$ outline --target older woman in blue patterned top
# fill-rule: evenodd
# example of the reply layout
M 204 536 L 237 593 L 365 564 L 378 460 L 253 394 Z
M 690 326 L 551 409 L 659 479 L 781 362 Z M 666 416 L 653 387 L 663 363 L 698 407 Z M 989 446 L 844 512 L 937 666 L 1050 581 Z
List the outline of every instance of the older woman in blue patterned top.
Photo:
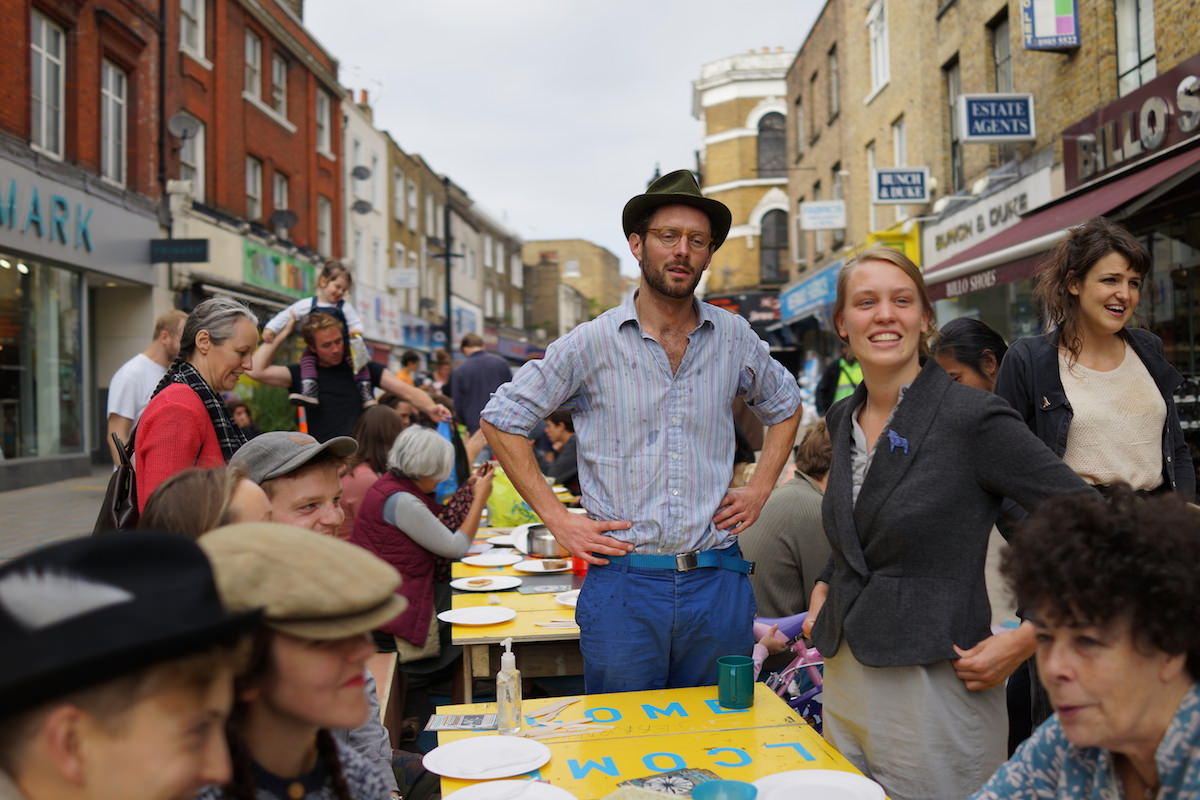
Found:
M 1023 607 L 1034 612 L 1039 673 L 1056 713 L 1033 734 L 973 797 L 978 800 L 1051 798 L 1143 800 L 1200 796 L 1200 636 L 1196 612 L 1200 605 L 1200 513 L 1172 495 L 1141 500 L 1124 484 L 1106 504 L 1072 494 L 1045 502 L 1012 540 L 1001 567 Z

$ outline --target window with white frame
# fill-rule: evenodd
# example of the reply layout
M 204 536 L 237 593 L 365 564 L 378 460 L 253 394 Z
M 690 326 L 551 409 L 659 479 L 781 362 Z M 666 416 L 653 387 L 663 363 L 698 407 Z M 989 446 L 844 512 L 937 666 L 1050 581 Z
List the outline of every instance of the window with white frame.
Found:
M 780 284 L 786 282 L 788 273 L 785 263 L 788 246 L 788 226 L 786 209 L 773 209 L 766 212 L 760 222 L 760 282 L 766 284 Z
M 874 0 L 868 9 L 866 20 L 870 53 L 870 63 L 871 89 L 872 93 L 877 92 L 888 83 L 890 75 L 886 12 L 885 0 Z
M 840 113 L 840 78 L 838 57 L 836 45 L 827 52 L 827 64 L 828 80 L 827 84 L 828 96 L 828 118 L 831 122 Z
M 495 260 L 496 270 L 498 274 L 504 274 L 505 270 L 505 262 L 503 244 L 501 241 L 497 240 L 495 246 Z
M 1118 94 L 1124 96 L 1157 76 L 1154 23 L 1153 0 L 1115 0 L 1115 19 L 1117 54 Z
M 37 11 L 32 11 L 31 19 L 31 143 L 34 148 L 57 158 L 62 158 L 64 153 L 64 91 L 65 35 L 64 30 Z
M 275 171 L 272 178 L 272 198 L 273 210 L 289 210 L 289 178 L 283 173 Z M 288 229 L 281 226 L 276 228 L 276 235 L 282 239 L 288 239 Z
M 364 264 L 365 252 L 364 235 L 362 229 L 354 228 L 352 240 L 353 244 L 352 255 L 354 266 L 361 269 Z
M 877 167 L 875 142 L 871 141 L 865 147 L 869 180 L 875 181 L 874 173 Z M 869 230 L 873 232 L 878 229 L 877 206 L 872 202 L 868 202 L 868 220 Z
M 404 223 L 407 206 L 406 189 L 406 179 L 403 171 L 399 168 L 395 168 L 393 174 L 393 195 L 392 199 L 394 219 L 398 222 Z
M 758 122 L 757 151 L 757 178 L 777 177 L 786 177 L 786 119 L 781 112 L 771 112 L 764 115 Z
M 988 25 L 991 41 L 993 80 L 995 91 L 999 93 L 1012 92 L 1014 88 L 1009 21 L 1006 8 Z M 1005 163 L 1013 159 L 1016 153 L 1014 144 L 1009 143 L 997 145 L 996 154 L 999 163 Z
M 567 259 L 563 265 L 562 278 L 580 278 L 581 276 L 580 263 L 578 259 Z
M 523 288 L 523 265 L 519 252 L 514 252 L 511 257 L 510 269 L 512 285 L 516 288 Z
M 384 267 L 381 240 L 377 237 L 373 237 L 371 247 L 371 273 L 372 278 L 371 283 L 377 287 L 382 287 L 386 284 L 383 278 L 383 273 Z
M 416 232 L 419 226 L 418 217 L 419 200 L 417 184 L 413 179 L 407 179 L 408 227 L 410 231 Z
M 961 91 L 961 74 L 957 53 L 943 68 L 947 114 L 949 125 L 951 194 L 959 192 L 964 188 L 964 173 L 962 144 L 959 138 L 956 116 L 957 99 Z
M 434 218 L 435 228 L 435 233 L 436 237 L 444 239 L 446 235 L 445 226 L 445 204 L 435 204 L 435 214 Z
M 523 329 L 525 324 L 524 319 L 524 309 L 522 303 L 517 302 L 512 305 L 511 326 L 518 329 Z
M 272 57 L 272 71 L 271 106 L 280 116 L 287 117 L 287 94 L 288 64 L 285 58 L 276 52 Z
M 101 75 L 101 170 L 103 178 L 122 186 L 126 183 L 127 142 L 127 76 L 123 70 L 108 60 L 103 60 Z
M 906 130 L 904 118 L 902 116 L 893 122 L 891 127 L 892 137 L 893 166 L 907 166 L 907 153 Z M 904 205 L 896 205 L 894 209 L 896 222 L 908 218 L 908 207 Z
M 192 192 L 195 199 L 201 202 L 205 200 L 204 185 L 205 163 L 205 128 L 202 122 L 188 114 L 182 111 L 190 120 L 196 132 L 180 141 L 180 179 L 193 182 Z
M 805 201 L 805 197 L 800 197 L 797 201 L 795 218 L 797 234 L 795 238 L 796 244 L 795 257 L 797 264 L 807 265 L 807 232 L 800 226 L 801 218 L 800 209 Z
M 502 288 L 496 292 L 495 301 L 495 316 L 502 321 L 505 319 L 506 309 L 506 296 Z
M 475 278 L 477 274 L 477 263 L 475 250 L 467 250 L 466 256 L 467 268 L 467 275 L 472 278 Z
M 484 298 L 484 316 L 490 318 L 495 317 L 494 298 L 494 293 L 491 287 L 485 287 Z
M 436 202 L 435 197 L 431 194 L 426 194 L 425 199 L 425 232 L 427 237 L 435 237 L 437 233 L 436 208 Z
M 371 172 L 368 189 L 370 199 L 374 208 L 379 209 L 381 205 L 381 189 L 382 183 L 380 173 L 379 158 L 377 154 L 372 153 L 370 157 L 370 168 Z
M 318 89 L 316 95 L 315 113 L 316 131 L 316 144 L 318 152 L 331 155 L 331 130 L 330 126 L 331 102 L 329 95 L 324 90 Z
M 262 161 L 252 156 L 248 156 L 245 165 L 245 184 L 246 218 L 252 220 L 258 220 L 262 215 L 262 184 L 263 178 Z
M 483 237 L 483 266 L 486 268 L 493 268 L 494 264 L 493 259 L 493 240 L 490 234 L 485 233 Z
M 841 162 L 838 162 L 833 165 L 831 172 L 831 199 L 836 200 L 844 200 L 844 177 Z M 846 233 L 845 229 L 835 229 L 832 234 L 833 248 L 836 249 L 844 244 Z
M 261 98 L 262 80 L 262 43 L 260 37 L 248 29 L 245 33 L 245 42 L 244 91 L 255 98 Z
M 332 256 L 332 203 L 330 199 L 319 195 L 317 199 L 317 249 L 323 255 L 327 257 Z
M 406 267 L 406 249 L 404 245 L 400 243 L 396 243 L 394 246 L 394 256 L 393 267 L 398 269 Z
M 180 45 L 181 49 L 198 58 L 204 59 L 206 50 L 205 11 L 206 0 L 180 0 Z
M 826 243 L 826 237 L 827 231 L 822 229 L 814 231 L 814 251 L 819 256 L 824 254 L 827 250 Z M 813 185 L 812 197 L 814 202 L 822 199 L 822 189 L 821 182 L 817 181 Z

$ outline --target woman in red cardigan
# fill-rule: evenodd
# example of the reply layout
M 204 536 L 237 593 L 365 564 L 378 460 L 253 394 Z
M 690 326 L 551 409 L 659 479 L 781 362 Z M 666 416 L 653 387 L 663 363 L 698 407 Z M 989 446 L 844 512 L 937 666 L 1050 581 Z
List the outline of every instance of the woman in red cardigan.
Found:
M 187 468 L 223 466 L 246 439 L 230 417 L 219 392 L 232 390 L 241 374 L 251 368 L 251 357 L 258 339 L 257 320 L 247 307 L 229 298 L 215 297 L 197 305 L 185 322 L 179 355 L 168 369 L 141 417 L 135 432 L 135 461 L 139 510 L 161 482 Z

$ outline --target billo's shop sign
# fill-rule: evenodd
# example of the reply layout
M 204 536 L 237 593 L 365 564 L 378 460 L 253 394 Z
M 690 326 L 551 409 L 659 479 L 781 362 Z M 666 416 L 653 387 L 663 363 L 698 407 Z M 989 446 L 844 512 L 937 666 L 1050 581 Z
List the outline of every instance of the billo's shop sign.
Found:
M 957 115 L 960 140 L 965 143 L 999 143 L 1032 141 L 1036 139 L 1033 96 L 1029 94 L 961 94 L 957 101 Z
M 1200 135 L 1200 54 L 1190 58 L 1135 91 L 1103 108 L 1064 130 L 1062 135 L 1065 188 L 1070 189 Z

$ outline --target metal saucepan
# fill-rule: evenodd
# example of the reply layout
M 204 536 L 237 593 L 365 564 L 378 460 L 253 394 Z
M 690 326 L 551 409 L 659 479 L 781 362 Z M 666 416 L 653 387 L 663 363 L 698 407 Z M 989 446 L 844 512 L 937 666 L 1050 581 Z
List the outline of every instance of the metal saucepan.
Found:
M 528 554 L 546 557 L 557 558 L 565 557 L 570 554 L 555 538 L 546 525 L 539 524 L 529 526 L 526 544 Z

